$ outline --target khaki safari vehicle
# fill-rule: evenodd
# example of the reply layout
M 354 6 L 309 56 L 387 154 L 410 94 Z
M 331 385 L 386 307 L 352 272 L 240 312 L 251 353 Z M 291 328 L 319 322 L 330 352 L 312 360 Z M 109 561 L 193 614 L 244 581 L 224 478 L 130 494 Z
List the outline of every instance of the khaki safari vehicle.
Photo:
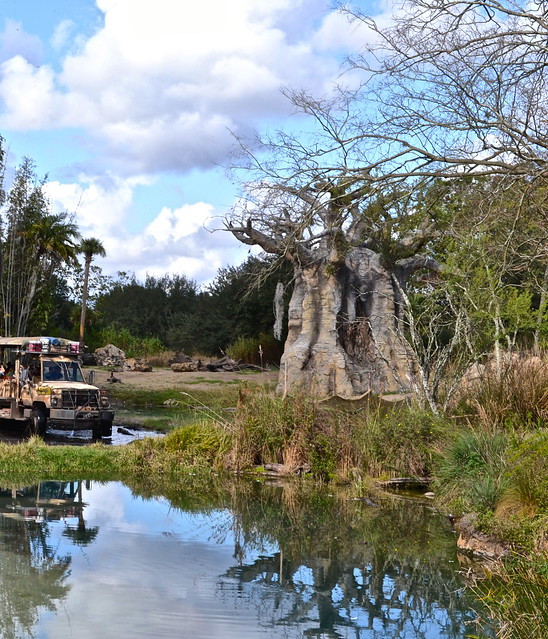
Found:
M 91 430 L 95 438 L 111 436 L 114 413 L 110 409 L 110 401 L 107 392 L 85 382 L 79 360 L 80 352 L 79 343 L 60 338 L 46 337 L 2 337 L 0 341 L 0 426 L 4 420 L 20 422 L 30 434 L 44 435 L 48 426 L 58 430 L 73 431 Z

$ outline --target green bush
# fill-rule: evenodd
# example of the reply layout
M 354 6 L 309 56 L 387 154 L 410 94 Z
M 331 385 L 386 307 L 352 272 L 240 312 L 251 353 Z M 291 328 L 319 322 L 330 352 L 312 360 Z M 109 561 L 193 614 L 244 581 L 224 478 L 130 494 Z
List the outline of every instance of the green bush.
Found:
M 265 366 L 269 364 L 279 365 L 280 359 L 283 353 L 283 343 L 275 339 L 273 335 L 262 332 L 259 336 L 251 338 L 240 337 L 227 348 L 227 353 L 232 359 L 259 366 Z
M 165 347 L 159 339 L 155 337 L 147 337 L 141 338 L 131 334 L 130 331 L 124 328 L 119 328 L 115 326 L 111 326 L 101 330 L 101 338 L 104 344 L 112 344 L 123 350 L 128 357 L 145 358 L 154 355 L 165 350 Z
M 514 514 L 531 517 L 537 514 L 548 514 L 548 431 L 544 430 L 526 437 L 516 449 L 514 454 L 511 458 L 511 467 L 507 475 L 507 485 L 496 511 L 501 515 Z
M 436 479 L 434 489 L 440 502 L 454 510 L 459 510 L 463 512 L 493 510 L 505 489 L 507 480 L 506 475 L 510 445 L 510 438 L 506 433 L 467 429 L 456 433 L 438 456 L 435 467 Z

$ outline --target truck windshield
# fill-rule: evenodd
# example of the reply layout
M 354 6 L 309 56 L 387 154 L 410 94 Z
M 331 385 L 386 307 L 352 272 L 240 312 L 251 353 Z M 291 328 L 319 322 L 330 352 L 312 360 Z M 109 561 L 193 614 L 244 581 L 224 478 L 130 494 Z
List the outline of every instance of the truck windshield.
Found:
M 43 360 L 43 381 L 61 381 L 84 382 L 83 375 L 79 365 L 76 361 L 70 361 L 68 362 L 52 360 Z

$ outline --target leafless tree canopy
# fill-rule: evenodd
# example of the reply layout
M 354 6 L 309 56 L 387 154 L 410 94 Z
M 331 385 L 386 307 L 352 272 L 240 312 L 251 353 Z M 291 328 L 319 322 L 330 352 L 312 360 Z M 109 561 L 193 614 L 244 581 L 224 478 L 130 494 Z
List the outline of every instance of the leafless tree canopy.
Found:
M 548 155 L 548 98 L 546 69 L 548 54 L 548 3 L 543 0 L 530 3 L 500 0 L 408 0 L 402 4 L 391 27 L 382 29 L 370 18 L 347 7 L 342 9 L 350 19 L 368 25 L 373 41 L 349 62 L 353 71 L 363 71 L 363 93 L 374 106 L 369 111 L 362 135 L 375 141 L 382 140 L 392 152 L 383 154 L 383 176 L 406 177 L 408 173 L 418 176 L 476 170 L 533 176 L 545 174 Z
M 289 309 L 289 329 L 279 382 L 284 391 L 298 386 L 324 394 L 358 395 L 371 389 L 377 391 L 411 389 L 420 384 L 417 363 L 404 330 L 406 313 L 412 312 L 407 293 L 411 276 L 418 271 L 440 271 L 431 246 L 440 230 L 438 215 L 442 208 L 421 197 L 435 181 L 481 175 L 503 190 L 516 183 L 519 191 L 539 191 L 536 201 L 542 201 L 548 175 L 548 96 L 546 66 L 548 50 L 548 2 L 534 2 L 455 0 L 407 0 L 398 8 L 391 26 L 382 29 L 369 17 L 346 6 L 340 9 L 368 33 L 363 49 L 349 60 L 340 85 L 328 96 L 317 98 L 303 91 L 286 91 L 299 117 L 297 124 L 255 140 L 241 140 L 233 163 L 237 174 L 242 175 L 242 195 L 226 226 L 241 241 L 287 259 L 294 265 L 295 285 Z

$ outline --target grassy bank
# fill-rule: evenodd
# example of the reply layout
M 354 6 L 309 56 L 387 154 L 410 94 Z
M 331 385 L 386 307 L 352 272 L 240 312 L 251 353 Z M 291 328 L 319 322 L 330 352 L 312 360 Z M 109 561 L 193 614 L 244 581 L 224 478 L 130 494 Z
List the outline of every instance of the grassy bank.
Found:
M 169 433 L 163 438 L 147 438 L 123 447 L 96 445 L 86 447 L 48 446 L 36 438 L 22 445 L 0 445 L 0 483 L 8 487 L 45 479 L 75 479 L 122 480 L 129 484 L 144 482 L 160 491 L 193 477 L 226 473 L 264 473 L 271 463 L 288 473 L 320 481 L 347 483 L 358 491 L 371 484 L 371 478 L 416 477 L 431 478 L 435 507 L 454 514 L 474 513 L 477 529 L 505 543 L 521 560 L 477 583 L 474 587 L 495 616 L 501 619 L 500 637 L 543 637 L 541 630 L 548 622 L 547 606 L 535 598 L 546 593 L 548 534 L 548 371 L 545 365 L 534 368 L 511 369 L 504 375 L 469 386 L 449 412 L 441 417 L 403 402 L 394 404 L 374 397 L 358 402 L 318 402 L 304 396 L 281 399 L 259 386 L 225 384 L 182 390 L 144 392 L 125 388 L 115 389 L 126 402 L 140 400 L 142 407 L 169 402 Z M 524 605 L 534 611 L 528 618 L 519 612 Z

